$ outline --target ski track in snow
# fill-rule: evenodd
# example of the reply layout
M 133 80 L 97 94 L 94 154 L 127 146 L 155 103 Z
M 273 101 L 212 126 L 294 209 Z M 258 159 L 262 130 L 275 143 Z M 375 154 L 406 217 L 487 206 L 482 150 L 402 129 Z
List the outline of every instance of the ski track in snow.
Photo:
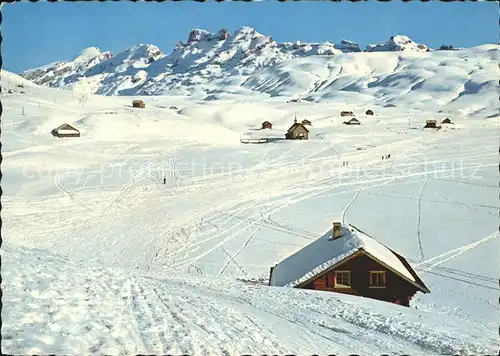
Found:
M 229 263 L 233 262 L 249 243 L 256 235 L 261 229 L 262 228 L 262 224 L 260 224 L 251 234 L 245 241 L 241 248 L 225 262 L 223 266 L 219 272 L 219 275 L 222 275 L 226 269 L 229 264 Z
M 474 242 L 464 246 L 459 247 L 437 256 L 435 256 L 425 261 L 420 262 L 416 264 L 416 266 L 429 265 L 431 262 L 438 261 L 429 266 L 422 270 L 422 273 L 429 271 L 440 265 L 461 255 L 483 244 L 488 241 L 493 239 L 499 236 L 499 232 L 494 232 L 494 233 Z
M 423 261 L 425 257 L 422 245 L 421 234 L 421 214 L 422 216 L 421 208 L 421 204 L 424 190 L 428 182 L 428 177 L 426 176 L 419 193 L 417 203 L 418 201 L 417 218 L 417 238 L 418 246 L 420 254 L 420 258 L 419 262 Z
M 343 211 L 342 213 L 341 220 L 343 225 L 347 224 L 345 220 L 347 212 L 353 203 L 356 201 L 364 187 L 364 183 L 357 191 L 353 198 L 352 199 L 347 205 Z

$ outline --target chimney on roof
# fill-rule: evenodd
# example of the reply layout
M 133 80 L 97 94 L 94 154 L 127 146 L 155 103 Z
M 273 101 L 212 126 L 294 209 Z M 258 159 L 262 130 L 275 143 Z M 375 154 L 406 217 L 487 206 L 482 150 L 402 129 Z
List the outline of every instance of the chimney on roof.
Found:
M 341 225 L 341 223 L 339 222 L 333 222 L 332 238 L 335 239 L 336 239 L 342 236 Z
M 297 119 L 296 114 L 294 118 L 294 123 L 297 123 Z

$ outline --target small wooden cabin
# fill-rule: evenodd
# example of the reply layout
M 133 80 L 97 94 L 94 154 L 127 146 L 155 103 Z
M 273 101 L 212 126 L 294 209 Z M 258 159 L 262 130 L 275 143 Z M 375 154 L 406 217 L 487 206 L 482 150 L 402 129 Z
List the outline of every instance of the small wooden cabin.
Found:
M 448 118 L 445 119 L 440 123 L 445 124 L 453 124 L 453 122 Z
M 373 117 L 374 113 L 370 108 L 369 110 L 367 110 L 365 114 L 368 115 L 372 115 Z
M 302 123 L 298 123 L 296 118 L 293 125 L 288 129 L 288 130 L 285 136 L 286 139 L 299 140 L 308 140 L 308 135 L 309 131 Z
M 332 230 L 274 266 L 270 272 L 269 285 L 318 290 L 348 294 L 365 297 L 398 304 L 409 307 L 411 298 L 418 292 L 431 293 L 407 261 L 398 253 L 377 241 L 352 225 L 343 225 L 339 222 L 334 222 Z
M 264 121 L 262 124 L 261 130 L 262 129 L 272 129 L 272 123 L 268 121 Z
M 347 116 L 352 116 L 354 115 L 352 111 L 341 111 L 341 115 L 342 117 Z
M 312 125 L 311 121 L 310 121 L 306 119 L 305 119 L 303 120 L 302 121 L 302 125 L 307 125 L 312 126 Z
M 138 108 L 145 108 L 145 104 L 144 101 L 140 100 L 133 100 L 132 105 L 133 107 Z
M 347 125 L 359 125 L 361 124 L 360 121 L 355 118 L 353 118 L 348 121 L 344 121 L 343 123 Z
M 63 138 L 64 137 L 80 137 L 80 133 L 77 129 L 70 125 L 66 123 L 65 123 L 51 131 L 51 134 L 55 137 Z
M 432 128 L 436 129 L 437 127 L 437 121 L 435 120 L 426 120 L 426 126 L 425 124 L 424 128 Z

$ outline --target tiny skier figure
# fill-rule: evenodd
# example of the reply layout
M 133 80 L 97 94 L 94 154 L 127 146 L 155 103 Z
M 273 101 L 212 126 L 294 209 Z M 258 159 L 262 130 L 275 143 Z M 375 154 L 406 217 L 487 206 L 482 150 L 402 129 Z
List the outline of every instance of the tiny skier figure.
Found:
M 163 181 L 164 186 L 166 183 L 166 179 L 164 176 Z
M 343 166 L 345 166 L 345 161 L 343 161 Z
M 387 157 L 389 159 L 391 156 L 389 153 Z
M 382 160 L 384 160 L 384 156 L 382 156 Z

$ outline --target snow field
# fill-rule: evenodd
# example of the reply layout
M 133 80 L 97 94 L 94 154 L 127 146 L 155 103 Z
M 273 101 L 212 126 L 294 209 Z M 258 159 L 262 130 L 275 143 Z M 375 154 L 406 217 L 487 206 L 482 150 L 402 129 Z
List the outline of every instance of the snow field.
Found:
M 500 346 L 496 338 L 498 307 L 498 224 L 497 177 L 498 118 L 492 117 L 492 88 L 479 75 L 474 88 L 468 66 L 488 67 L 487 47 L 437 55 L 380 53 L 338 56 L 338 61 L 360 60 L 359 64 L 345 65 L 345 73 L 368 73 L 372 67 L 391 76 L 397 67 L 413 75 L 380 83 L 369 79 L 344 78 L 330 85 L 327 71 L 313 69 L 328 59 L 297 60 L 294 71 L 313 71 L 319 86 L 350 85 L 355 91 L 332 89 L 328 101 L 288 103 L 289 98 L 234 94 L 219 100 L 201 100 L 205 97 L 145 96 L 146 109 L 131 109 L 131 98 L 91 96 L 82 104 L 79 94 L 32 85 L 17 76 L 2 71 L 2 84 L 9 88 L 24 82 L 26 94 L 2 94 L 3 210 L 4 245 L 2 251 L 4 350 L 10 353 L 160 353 L 335 353 L 490 354 Z M 270 267 L 324 234 L 334 220 L 352 223 L 408 258 L 432 293 L 415 297 L 411 308 L 335 294 L 244 284 L 236 279 L 267 279 Z M 241 135 L 259 128 L 262 120 L 272 121 L 275 133 L 285 132 L 295 117 L 313 121 L 309 141 L 243 145 L 239 141 Z M 66 121 L 81 131 L 81 138 L 56 139 L 49 132 Z M 342 124 L 340 110 L 354 110 L 362 125 L 353 128 Z M 439 131 L 420 129 L 427 118 L 454 120 Z M 286 81 L 272 84 L 269 90 L 292 85 L 298 94 L 310 87 Z M 316 91 L 311 97 L 319 101 L 326 92 Z M 443 90 L 437 87 L 440 77 L 447 77 Z M 375 111 L 374 117 L 362 115 L 369 107 Z M 341 67 L 329 66 L 334 74 Z M 388 101 L 397 107 L 384 107 Z

